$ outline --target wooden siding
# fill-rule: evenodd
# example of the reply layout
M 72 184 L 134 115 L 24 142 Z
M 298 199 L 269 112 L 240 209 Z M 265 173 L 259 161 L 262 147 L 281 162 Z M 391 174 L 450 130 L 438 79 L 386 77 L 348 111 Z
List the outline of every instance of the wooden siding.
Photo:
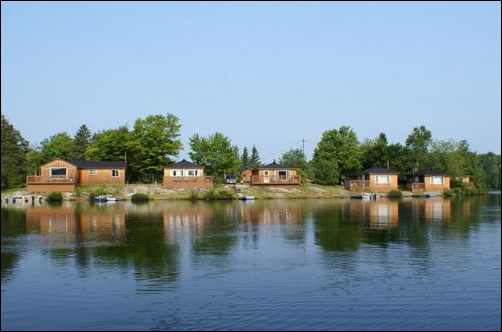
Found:
M 388 192 L 394 190 L 398 190 L 398 174 L 369 174 L 369 180 L 350 180 L 345 183 L 345 188 L 350 191 L 358 191 L 381 192 Z M 376 181 L 378 175 L 384 175 L 390 177 L 390 184 L 378 184 Z
M 300 184 L 300 178 L 296 169 L 290 169 L 284 168 L 286 169 L 258 169 L 257 172 L 255 170 L 250 177 L 249 183 L 253 185 L 296 185 Z M 287 171 L 287 175 L 285 178 L 278 176 L 280 171 Z M 246 176 L 249 174 L 245 174 Z
M 26 190 L 29 192 L 37 193 L 54 192 L 73 192 L 75 189 L 75 184 L 56 183 L 52 184 L 46 183 L 27 183 Z
M 204 189 L 213 187 L 213 182 L 212 177 L 208 176 L 182 176 L 184 177 L 178 176 L 175 177 L 171 176 L 163 176 L 163 186 L 170 189 L 186 189 L 190 188 L 197 189 Z
M 107 184 L 115 184 L 119 185 L 121 184 L 125 184 L 125 169 L 117 169 L 119 172 L 119 176 L 115 177 L 112 176 L 112 169 L 95 169 L 96 174 L 91 176 L 91 169 L 80 169 L 79 171 L 80 185 Z

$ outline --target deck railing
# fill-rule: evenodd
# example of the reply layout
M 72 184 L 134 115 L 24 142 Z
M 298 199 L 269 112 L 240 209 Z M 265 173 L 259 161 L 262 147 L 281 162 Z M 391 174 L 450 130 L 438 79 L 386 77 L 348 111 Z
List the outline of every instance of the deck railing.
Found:
M 425 184 L 423 183 L 418 182 L 414 182 L 409 184 L 409 188 L 412 192 L 415 191 L 424 191 L 425 189 Z
M 71 184 L 75 183 L 75 179 L 73 177 L 59 176 L 27 176 L 26 181 L 27 184 L 31 184 L 50 183 L 56 183 Z
M 251 178 L 251 184 L 300 184 L 300 177 L 298 176 L 289 176 L 285 177 L 279 176 L 266 176 L 252 175 Z
M 344 186 L 345 188 L 346 189 L 352 191 L 359 191 L 368 190 L 370 185 L 370 183 L 368 180 L 364 180 L 356 179 L 354 180 L 350 180 L 346 181 Z

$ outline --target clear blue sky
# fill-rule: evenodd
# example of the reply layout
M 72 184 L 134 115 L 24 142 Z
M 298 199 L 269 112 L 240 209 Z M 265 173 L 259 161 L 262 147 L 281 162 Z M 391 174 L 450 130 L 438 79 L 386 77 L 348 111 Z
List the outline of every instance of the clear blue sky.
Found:
M 403 142 L 413 126 L 425 124 L 437 139 L 467 139 L 475 151 L 501 151 L 501 39 L 500 2 L 454 3 L 235 3 L 16 3 L 2 2 L 1 96 L 2 111 L 30 142 L 35 143 L 57 132 L 66 131 L 72 134 L 84 122 L 94 131 L 133 123 L 138 116 L 171 112 L 180 117 L 182 124 L 183 157 L 188 154 L 188 137 L 195 133 L 208 134 L 219 130 L 241 147 L 255 144 L 261 153 L 263 161 L 269 162 L 291 147 L 301 147 L 301 137 L 306 138 L 306 151 L 310 154 L 324 130 L 345 125 L 353 126 L 361 140 L 385 132 L 391 142 Z

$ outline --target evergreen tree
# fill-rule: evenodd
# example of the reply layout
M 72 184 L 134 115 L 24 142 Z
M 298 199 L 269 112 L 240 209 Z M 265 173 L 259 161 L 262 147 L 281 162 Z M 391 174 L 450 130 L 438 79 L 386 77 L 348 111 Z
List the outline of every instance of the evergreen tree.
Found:
M 249 167 L 249 163 L 250 159 L 249 160 L 249 155 L 247 147 L 244 147 L 241 157 L 241 165 L 243 168 L 247 168 Z
M 252 150 L 251 157 L 249 161 L 249 167 L 254 168 L 260 167 L 261 163 L 260 158 L 258 151 L 254 145 L 253 144 Z
M 91 132 L 85 124 L 84 124 L 79 127 L 74 137 L 74 150 L 72 158 L 75 159 L 85 160 L 85 152 L 88 146 L 91 142 L 92 135 Z

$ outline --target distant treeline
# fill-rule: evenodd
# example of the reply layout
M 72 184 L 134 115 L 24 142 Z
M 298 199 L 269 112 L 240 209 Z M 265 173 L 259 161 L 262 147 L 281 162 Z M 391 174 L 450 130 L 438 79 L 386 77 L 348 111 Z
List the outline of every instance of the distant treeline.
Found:
M 491 153 L 479 154 L 471 151 L 466 140 L 433 140 L 431 131 L 423 126 L 414 127 L 404 143 L 389 143 L 385 134 L 381 133 L 375 138 L 359 142 L 356 134 L 352 128 L 344 126 L 325 131 L 315 149 L 312 160 L 307 160 L 301 149 L 291 149 L 278 158 L 283 166 L 300 168 L 304 176 L 319 184 L 339 184 L 344 180 L 355 176 L 368 167 L 383 167 L 399 171 L 401 180 L 422 170 L 445 171 L 452 176 L 453 186 L 458 185 L 455 177 L 467 175 L 472 176 L 478 188 L 500 189 L 500 154 Z M 126 160 L 128 164 L 127 173 L 128 182 L 160 182 L 164 166 L 175 161 L 183 147 L 179 137 L 181 126 L 179 118 L 172 114 L 162 115 L 150 115 L 136 120 L 132 128 L 125 125 L 93 133 L 83 124 L 72 137 L 67 132 L 58 133 L 42 141 L 38 147 L 30 145 L 2 114 L 1 121 L 1 189 L 23 186 L 26 174 L 35 174 L 41 165 L 56 158 L 90 160 Z M 253 146 L 250 153 L 246 146 L 242 151 L 220 132 L 204 137 L 195 134 L 190 139 L 190 158 L 195 162 L 205 166 L 207 175 L 213 175 L 216 182 L 222 181 L 224 173 L 238 174 L 243 167 L 256 167 L 262 165 L 257 147 Z

